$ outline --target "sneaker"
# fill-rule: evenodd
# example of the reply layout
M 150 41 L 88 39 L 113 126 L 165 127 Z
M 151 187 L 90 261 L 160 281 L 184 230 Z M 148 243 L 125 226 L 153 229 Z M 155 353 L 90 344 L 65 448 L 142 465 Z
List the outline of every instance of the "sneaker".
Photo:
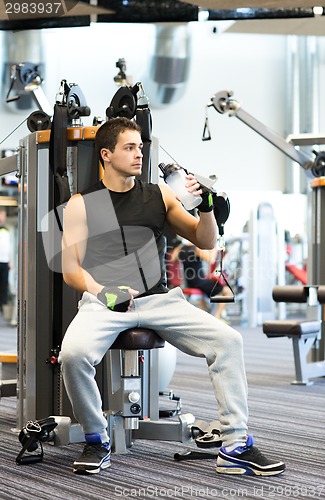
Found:
M 99 473 L 101 469 L 104 469 L 110 467 L 111 463 L 110 464 L 111 448 L 110 443 L 102 443 L 99 434 L 90 434 L 86 436 L 86 444 L 84 447 L 83 451 L 77 460 L 73 463 L 73 472 L 77 474 L 94 474 Z
M 247 439 L 245 446 L 239 446 L 231 451 L 227 451 L 225 447 L 221 447 L 218 455 L 216 471 L 219 473 L 232 474 L 254 475 L 271 476 L 281 474 L 285 469 L 285 465 L 283 462 L 270 460 L 263 455 L 253 444 L 253 438 L 250 434 Z

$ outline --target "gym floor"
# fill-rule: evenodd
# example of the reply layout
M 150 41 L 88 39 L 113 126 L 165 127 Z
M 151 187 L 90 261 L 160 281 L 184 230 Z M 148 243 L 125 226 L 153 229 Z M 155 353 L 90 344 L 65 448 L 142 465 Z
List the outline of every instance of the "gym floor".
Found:
M 45 500 L 53 498 L 75 500 L 83 499 L 140 498 L 209 498 L 288 499 L 325 498 L 324 466 L 325 462 L 324 432 L 325 424 L 325 379 L 316 379 L 311 386 L 295 386 L 290 384 L 294 377 L 294 368 L 291 341 L 286 338 L 267 339 L 260 327 L 253 329 L 238 327 L 243 336 L 249 389 L 250 423 L 250 432 L 254 435 L 257 446 L 269 456 L 278 457 L 286 462 L 287 471 L 278 477 L 262 478 L 218 475 L 215 471 L 215 459 L 175 462 L 173 454 L 186 450 L 187 446 L 182 443 L 136 440 L 126 455 L 113 455 L 111 468 L 95 476 L 76 476 L 71 471 L 71 465 L 81 448 L 79 444 L 57 447 L 45 442 L 43 462 L 31 465 L 16 466 L 15 459 L 21 448 L 15 429 L 16 423 L 16 397 L 2 398 L 0 402 L 0 432 L 1 438 L 0 455 L 1 499 Z M 217 409 L 204 361 L 178 352 L 177 367 L 169 388 L 182 399 L 182 413 L 192 413 L 198 419 L 209 422 L 217 418 Z M 4 326 L 1 330 L 0 343 L 0 352 L 9 352 L 16 348 L 16 328 Z M 161 407 L 170 406 L 172 402 L 161 400 Z M 191 449 L 199 451 L 194 444 Z

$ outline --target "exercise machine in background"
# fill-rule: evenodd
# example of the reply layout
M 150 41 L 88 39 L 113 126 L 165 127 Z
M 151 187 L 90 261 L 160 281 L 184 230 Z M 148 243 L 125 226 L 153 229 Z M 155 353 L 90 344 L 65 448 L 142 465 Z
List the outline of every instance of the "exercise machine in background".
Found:
M 30 131 L 43 130 L 49 129 L 51 125 L 52 108 L 46 97 L 42 87 L 43 80 L 42 73 L 42 69 L 41 65 L 36 65 L 30 62 L 22 62 L 24 63 L 13 64 L 10 69 L 10 86 L 6 98 L 6 103 L 10 103 L 31 96 L 33 100 L 39 109 L 39 111 L 35 111 L 30 114 L 27 120 L 27 125 Z
M 310 190 L 308 194 L 310 207 L 308 229 L 308 241 L 307 281 L 309 286 L 316 286 L 325 284 L 325 259 L 323 258 L 325 245 L 325 219 L 323 215 L 325 211 L 325 151 L 312 150 L 316 157 L 312 158 L 301 150 L 297 150 L 295 146 L 312 146 L 325 144 L 325 135 L 305 134 L 291 135 L 285 140 L 256 119 L 242 108 L 239 101 L 235 100 L 231 91 L 224 90 L 216 93 L 207 107 L 213 107 L 218 113 L 236 117 L 280 150 L 292 160 L 298 163 L 305 171 Z M 321 335 L 313 344 L 313 358 L 322 363 L 325 359 L 325 321 L 321 326 Z M 308 318 L 317 320 L 324 317 L 324 308 L 323 303 L 312 310 L 313 318 Z M 211 139 L 207 117 L 202 138 L 206 140 Z M 272 288 L 268 293 L 272 294 Z

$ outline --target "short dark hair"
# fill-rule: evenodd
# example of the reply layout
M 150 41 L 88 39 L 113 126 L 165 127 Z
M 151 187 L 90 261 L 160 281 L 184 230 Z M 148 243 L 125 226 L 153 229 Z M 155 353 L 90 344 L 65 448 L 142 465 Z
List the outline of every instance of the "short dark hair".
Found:
M 124 117 L 117 117 L 109 120 L 102 124 L 97 131 L 95 141 L 95 149 L 97 157 L 101 164 L 104 166 L 104 162 L 101 156 L 101 149 L 106 148 L 113 152 L 116 146 L 118 139 L 119 134 L 124 132 L 127 130 L 135 130 L 141 134 L 141 128 L 136 122 Z

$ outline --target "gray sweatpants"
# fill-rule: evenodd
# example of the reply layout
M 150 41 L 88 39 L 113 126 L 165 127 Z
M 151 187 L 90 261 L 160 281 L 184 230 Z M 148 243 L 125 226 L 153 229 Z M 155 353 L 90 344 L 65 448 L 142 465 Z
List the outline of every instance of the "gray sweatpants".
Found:
M 221 427 L 221 437 L 225 446 L 246 440 L 248 415 L 247 400 L 247 387 L 241 336 L 238 332 L 213 316 L 190 304 L 185 298 L 180 288 L 175 288 L 165 294 L 161 294 L 135 299 L 131 310 L 125 313 L 114 312 L 108 309 L 92 294 L 85 292 L 79 304 L 79 311 L 69 326 L 63 340 L 59 360 L 62 369 L 65 386 L 76 418 L 83 428 L 84 433 L 99 433 L 104 441 L 108 440 L 106 428 L 107 422 L 103 415 L 101 397 L 95 378 L 95 369 L 120 332 L 130 327 L 144 327 L 154 329 L 162 338 L 185 353 L 198 357 L 205 357 L 218 406 L 218 414 Z

